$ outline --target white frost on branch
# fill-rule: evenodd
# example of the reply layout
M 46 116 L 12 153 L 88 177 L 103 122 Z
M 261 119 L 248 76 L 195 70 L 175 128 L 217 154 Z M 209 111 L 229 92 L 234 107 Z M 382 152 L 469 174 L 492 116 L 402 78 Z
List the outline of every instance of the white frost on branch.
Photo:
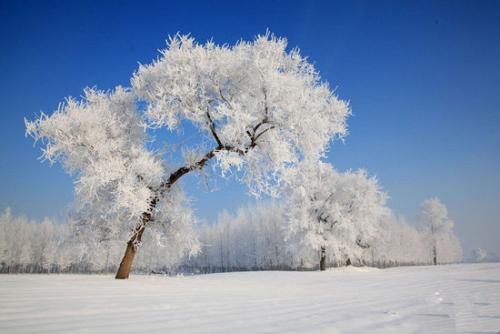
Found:
M 292 164 L 296 163 L 304 156 L 318 158 L 323 154 L 332 138 L 346 136 L 346 119 L 350 112 L 347 103 L 337 98 L 326 83 L 321 82 L 318 71 L 295 49 L 287 53 L 287 40 L 267 34 L 258 37 L 252 42 L 240 41 L 234 46 L 197 43 L 192 37 L 177 35 L 173 37 L 159 59 L 148 65 L 141 65 L 132 80 L 133 91 L 147 104 L 146 114 L 152 126 L 176 129 L 186 120 L 191 122 L 205 133 L 208 140 L 215 144 L 218 165 L 224 175 L 233 167 L 246 172 L 241 178 L 257 192 L 268 191 L 282 173 Z
M 42 157 L 52 163 L 59 160 L 66 170 L 75 177 L 75 193 L 81 207 L 89 206 L 110 216 L 126 214 L 129 219 L 138 219 L 148 207 L 148 199 L 153 195 L 150 188 L 159 186 L 164 173 L 163 165 L 152 153 L 148 151 L 145 144 L 146 136 L 144 129 L 144 123 L 137 111 L 134 96 L 127 90 L 119 87 L 114 91 L 109 93 L 87 88 L 81 101 L 70 98 L 55 112 L 49 116 L 42 114 L 40 118 L 32 122 L 26 121 L 27 134 L 37 140 L 41 140 L 44 145 Z

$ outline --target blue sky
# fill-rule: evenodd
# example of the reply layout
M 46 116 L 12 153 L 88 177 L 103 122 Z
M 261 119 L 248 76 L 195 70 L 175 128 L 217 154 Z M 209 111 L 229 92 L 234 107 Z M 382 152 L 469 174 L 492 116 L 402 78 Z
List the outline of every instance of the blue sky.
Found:
M 350 101 L 354 115 L 349 121 L 350 133 L 345 142 L 332 144 L 328 160 L 341 170 L 362 167 L 375 174 L 391 197 L 389 206 L 412 221 L 416 218 L 421 200 L 433 196 L 439 196 L 447 206 L 466 250 L 480 246 L 500 252 L 500 153 L 500 1 L 344 1 L 253 1 L 249 2 L 223 1 L 136 2 L 119 1 L 81 2 L 77 1 L 27 2 L 1 0 L 0 8 L 0 209 L 10 206 L 16 214 L 25 214 L 34 218 L 49 216 L 61 217 L 72 200 L 72 180 L 59 166 L 48 167 L 37 160 L 40 152 L 24 134 L 23 117 L 32 118 L 41 111 L 51 112 L 65 96 L 79 96 L 86 85 L 108 90 L 119 84 L 128 85 L 130 76 L 139 62 L 146 63 L 158 56 L 157 50 L 164 47 L 167 36 L 177 32 L 190 33 L 201 42 L 211 38 L 218 43 L 233 43 L 241 38 L 250 39 L 268 28 L 277 35 L 287 37 L 291 47 L 298 46 L 336 90 L 339 96 Z M 241 186 L 217 179 L 219 191 L 211 192 L 192 176 L 184 181 L 199 215 L 211 220 L 224 208 L 233 209 L 252 200 Z

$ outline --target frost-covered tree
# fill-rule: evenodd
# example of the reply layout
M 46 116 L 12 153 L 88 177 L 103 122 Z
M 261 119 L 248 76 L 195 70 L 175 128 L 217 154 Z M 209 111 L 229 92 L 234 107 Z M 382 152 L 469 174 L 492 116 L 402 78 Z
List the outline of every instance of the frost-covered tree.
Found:
M 482 248 L 476 248 L 471 251 L 471 260 L 474 262 L 481 262 L 485 260 L 487 258 L 488 254 L 486 250 Z
M 294 254 L 286 247 L 285 238 L 286 234 L 284 208 L 277 203 L 269 204 L 259 204 L 239 208 L 235 214 L 231 214 L 225 211 L 221 213 L 216 221 L 200 226 L 200 239 L 202 250 L 198 255 L 185 260 L 184 264 L 187 270 L 202 272 L 218 272 L 248 270 L 268 270 L 305 268 L 307 264 L 300 257 L 304 254 Z
M 192 235 L 190 222 L 193 217 L 181 202 L 174 187 L 180 178 L 213 162 L 213 168 L 223 176 L 232 175 L 249 186 L 252 193 L 266 192 L 274 195 L 282 175 L 302 159 L 319 159 L 331 139 L 346 134 L 346 118 L 350 112 L 347 104 L 336 97 L 311 64 L 295 49 L 288 51 L 286 40 L 267 34 L 249 42 L 241 41 L 234 45 L 199 44 L 191 37 L 178 35 L 171 39 L 159 59 L 148 65 L 141 65 L 133 77 L 131 88 L 118 87 L 109 93 L 87 88 L 81 101 L 69 98 L 50 116 L 44 114 L 34 121 L 26 121 L 27 133 L 43 143 L 43 157 L 51 162 L 60 161 L 66 170 L 74 176 L 76 197 L 80 208 L 97 213 L 105 221 L 119 221 L 130 227 L 126 250 L 117 273 L 116 278 L 127 278 L 135 255 L 145 230 L 153 226 L 167 238 L 159 236 L 158 240 L 167 240 L 173 249 L 196 251 L 196 242 L 185 236 Z M 195 146 L 185 150 L 184 162 L 176 168 L 164 162 L 165 152 L 152 150 L 153 132 L 165 129 L 178 135 L 187 127 L 194 127 L 204 136 Z
M 22 216 L 19 217 L 13 216 L 8 207 L 0 216 L 0 272 L 49 272 L 58 261 L 57 252 L 61 250 L 60 247 L 63 240 L 66 236 L 67 226 L 55 223 L 53 220 L 46 218 L 41 222 L 30 220 Z
M 386 202 L 386 194 L 381 191 L 376 179 L 368 176 L 365 171 L 338 173 L 330 164 L 305 162 L 286 176 L 290 187 L 288 202 L 289 241 L 292 246 L 311 248 L 320 252 L 320 270 L 325 270 L 327 253 L 334 255 L 338 259 L 343 259 L 349 265 L 352 257 L 359 258 L 363 249 L 369 247 L 371 239 L 376 235 L 380 218 L 387 213 Z
M 424 236 L 412 226 L 407 223 L 403 217 L 397 217 L 392 212 L 382 217 L 378 226 L 378 232 L 375 239 L 371 243 L 371 247 L 364 250 L 364 257 L 365 261 L 381 267 L 397 265 L 406 265 L 427 264 L 429 259 L 428 253 L 428 249 Z
M 452 244 L 455 242 L 448 240 L 454 236 L 452 231 L 453 225 L 453 221 L 448 218 L 448 212 L 446 206 L 437 198 L 431 198 L 424 201 L 421 206 L 421 212 L 419 218 L 419 226 L 423 232 L 427 235 L 428 243 L 432 251 L 432 262 L 435 266 L 438 262 L 438 252 L 441 248 L 444 253 L 450 248 L 442 246 Z

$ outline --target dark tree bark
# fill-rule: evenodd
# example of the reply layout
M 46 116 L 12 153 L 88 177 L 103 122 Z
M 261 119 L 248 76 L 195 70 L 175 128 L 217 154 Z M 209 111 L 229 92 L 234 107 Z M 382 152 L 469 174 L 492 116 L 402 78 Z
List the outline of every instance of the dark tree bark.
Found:
M 151 220 L 152 214 L 149 212 L 144 212 L 142 218 L 142 222 L 136 229 L 132 237 L 127 243 L 126 249 L 123 257 L 115 277 L 117 279 L 125 279 L 129 278 L 129 275 L 137 249 L 141 242 L 143 233 L 145 229 L 147 223 Z M 150 205 L 150 209 L 153 210 L 157 203 L 157 199 L 153 199 Z
M 431 227 L 432 245 L 433 249 L 432 247 L 433 264 L 436 265 L 437 265 L 437 246 L 436 233 L 433 220 L 432 222 L 431 220 Z
M 326 251 L 325 247 L 321 247 L 320 254 L 320 271 L 325 271 L 326 269 Z
M 118 269 L 118 270 L 115 277 L 117 279 L 125 279 L 129 278 L 129 275 L 134 258 L 137 251 L 136 247 L 129 241 L 127 244 L 126 250 Z

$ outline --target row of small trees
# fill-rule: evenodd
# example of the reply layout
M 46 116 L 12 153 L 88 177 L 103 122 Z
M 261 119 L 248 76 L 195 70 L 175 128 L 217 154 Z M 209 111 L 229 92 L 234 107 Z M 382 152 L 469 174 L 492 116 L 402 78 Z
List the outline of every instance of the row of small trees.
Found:
M 220 215 L 216 223 L 203 226 L 200 231 L 201 252 L 196 256 L 188 258 L 180 264 L 184 270 L 197 272 L 217 272 L 245 270 L 307 270 L 320 268 L 323 255 L 325 267 L 345 266 L 348 262 L 357 265 L 365 265 L 384 268 L 389 266 L 438 264 L 459 262 L 462 258 L 462 251 L 459 240 L 453 233 L 451 229 L 433 234 L 429 233 L 430 227 L 424 217 L 428 201 L 423 204 L 423 214 L 419 220 L 419 228 L 408 225 L 402 218 L 398 218 L 389 212 L 377 222 L 377 232 L 363 248 L 355 243 L 349 246 L 347 241 L 341 242 L 341 246 L 336 247 L 332 244 L 325 246 L 325 250 L 304 246 L 304 240 L 290 239 L 288 215 L 285 205 L 262 205 L 240 208 L 234 216 L 225 212 Z
M 0 273 L 35 273 L 64 272 L 87 273 L 112 272 L 116 271 L 123 249 L 123 241 L 128 235 L 113 233 L 108 229 L 94 228 L 98 226 L 72 219 L 66 222 L 60 222 L 47 218 L 40 222 L 30 220 L 25 217 L 13 215 L 8 207 L 0 216 Z M 149 273 L 156 271 L 172 270 L 184 256 L 182 252 L 167 245 L 160 247 L 155 243 L 155 233 L 148 233 L 145 237 L 146 242 L 137 260 L 137 272 Z
M 226 211 L 220 214 L 216 222 L 199 225 L 196 231 L 200 244 L 200 251 L 195 255 L 187 256 L 167 243 L 157 246 L 155 233 L 145 233 L 146 242 L 137 258 L 136 271 L 145 273 L 160 272 L 184 272 L 201 273 L 252 270 L 317 270 L 323 251 L 305 246 L 296 238 L 291 240 L 289 216 L 286 205 L 277 202 L 273 204 L 261 204 L 240 208 L 233 216 Z M 41 223 L 30 221 L 23 217 L 14 217 L 7 208 L 0 217 L 0 272 L 112 272 L 117 269 L 116 264 L 120 258 L 123 236 L 104 229 L 88 229 L 90 225 L 74 220 L 61 224 L 45 218 Z M 325 266 L 343 266 L 349 261 L 353 264 L 380 267 L 458 262 L 463 258 L 459 241 L 453 233 L 443 205 L 436 199 L 424 201 L 417 228 L 407 224 L 402 218 L 398 218 L 388 211 L 375 223 L 377 232 L 364 247 L 343 241 L 342 247 L 325 247 Z
M 40 223 L 29 221 L 23 217 L 14 217 L 8 207 L 0 216 L 0 272 L 39 272 L 51 270 L 53 265 L 59 262 L 60 249 L 60 245 L 68 238 L 68 225 L 57 225 L 47 218 Z

